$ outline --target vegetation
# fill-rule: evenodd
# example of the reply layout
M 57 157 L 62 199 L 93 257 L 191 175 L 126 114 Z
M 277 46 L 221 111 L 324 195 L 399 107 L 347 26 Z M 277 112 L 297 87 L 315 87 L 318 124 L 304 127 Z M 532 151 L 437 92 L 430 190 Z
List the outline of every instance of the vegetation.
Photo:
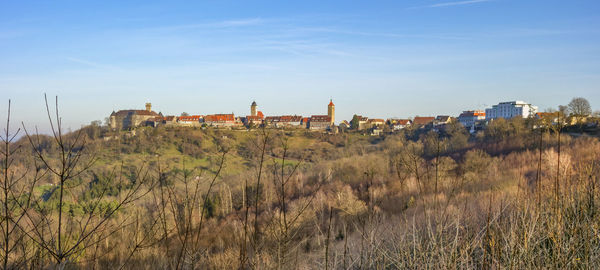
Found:
M 50 136 L 14 130 L 8 121 L 2 139 L 0 183 L 0 250 L 3 268 L 120 269 L 388 269 L 415 268 L 592 268 L 600 263 L 600 226 L 599 209 L 600 143 L 595 129 L 583 129 L 585 133 L 566 135 L 569 128 L 541 120 L 528 119 L 494 120 L 482 133 L 471 135 L 455 121 L 439 132 L 411 127 L 394 134 L 367 136 L 353 131 L 334 135 L 297 130 L 252 129 L 247 131 L 193 128 L 139 128 L 132 132 L 112 131 L 96 122 L 75 132 L 63 133 L 58 108 L 47 110 L 53 128 Z

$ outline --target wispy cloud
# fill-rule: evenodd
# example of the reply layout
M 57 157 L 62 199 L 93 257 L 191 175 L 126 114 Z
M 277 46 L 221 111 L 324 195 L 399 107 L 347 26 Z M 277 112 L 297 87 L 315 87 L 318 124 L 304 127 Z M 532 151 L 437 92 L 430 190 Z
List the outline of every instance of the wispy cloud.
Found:
M 408 9 L 428 8 L 437 8 L 453 6 L 469 5 L 474 4 L 488 2 L 494 1 L 492 0 L 465 0 L 461 1 L 446 2 L 422 6 L 412 7 Z
M 80 64 L 92 67 L 106 69 L 118 69 L 118 68 L 113 66 L 107 65 L 102 64 L 91 61 L 86 60 L 78 58 L 70 57 L 65 58 L 69 61 Z
M 214 22 L 198 23 L 167 26 L 154 28 L 154 30 L 176 30 L 199 29 L 206 29 L 225 28 L 240 27 L 258 25 L 265 23 L 265 20 L 260 18 L 250 18 L 246 19 L 227 20 Z
M 471 39 L 468 36 L 448 33 L 432 34 L 407 34 L 388 32 L 380 32 L 358 31 L 342 29 L 338 28 L 322 27 L 299 27 L 291 30 L 309 32 L 316 32 L 331 33 L 347 35 L 366 36 L 378 37 L 391 38 L 401 38 L 412 39 L 416 38 L 423 39 L 431 39 L 454 40 L 467 40 Z

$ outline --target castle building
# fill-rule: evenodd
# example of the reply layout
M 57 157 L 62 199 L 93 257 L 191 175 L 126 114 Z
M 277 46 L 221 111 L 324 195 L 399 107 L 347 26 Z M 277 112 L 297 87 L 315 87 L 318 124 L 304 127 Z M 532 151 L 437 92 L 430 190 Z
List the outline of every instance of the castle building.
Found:
M 157 117 L 162 117 L 162 114 L 157 113 L 151 110 L 151 103 L 145 103 L 145 110 L 120 110 L 116 112 L 113 111 L 110 116 L 110 127 L 113 129 L 127 129 L 137 127 L 141 125 L 146 124 L 147 120 Z

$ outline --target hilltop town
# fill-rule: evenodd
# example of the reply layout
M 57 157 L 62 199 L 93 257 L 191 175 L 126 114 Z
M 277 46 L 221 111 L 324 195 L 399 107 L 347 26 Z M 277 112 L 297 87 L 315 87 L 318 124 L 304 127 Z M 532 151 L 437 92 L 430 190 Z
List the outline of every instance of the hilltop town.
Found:
M 369 131 L 371 135 L 378 135 L 385 131 L 391 132 L 398 131 L 411 126 L 421 128 L 427 128 L 435 130 L 444 130 L 446 126 L 455 120 L 472 133 L 482 130 L 489 122 L 499 118 L 510 119 L 515 117 L 540 119 L 545 117 L 550 118 L 553 123 L 557 121 L 556 117 L 548 113 L 538 112 L 538 107 L 523 101 L 514 101 L 502 102 L 484 110 L 470 110 L 464 111 L 457 116 L 444 115 L 430 116 L 416 116 L 411 119 L 390 118 L 386 119 L 371 118 L 355 114 L 351 120 L 343 120 L 336 124 L 335 119 L 335 107 L 333 100 L 329 101 L 326 115 L 312 115 L 308 117 L 300 115 L 287 115 L 267 116 L 258 109 L 258 104 L 254 100 L 250 106 L 250 114 L 245 116 L 237 116 L 232 113 L 228 114 L 191 115 L 183 114 L 179 116 L 167 115 L 153 111 L 151 103 L 145 103 L 145 110 L 120 110 L 111 114 L 109 118 L 109 126 L 114 130 L 127 130 L 142 126 L 156 127 L 160 126 L 171 127 L 206 127 L 240 129 L 247 129 L 259 127 L 286 129 L 304 129 L 316 131 L 325 131 L 335 133 L 347 130 L 364 130 Z

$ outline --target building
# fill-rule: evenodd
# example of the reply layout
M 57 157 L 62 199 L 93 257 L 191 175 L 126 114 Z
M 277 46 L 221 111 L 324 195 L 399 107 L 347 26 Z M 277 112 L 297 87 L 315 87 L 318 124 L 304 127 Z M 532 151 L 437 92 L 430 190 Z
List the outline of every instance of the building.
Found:
M 328 114 L 326 115 L 312 115 L 309 120 L 308 128 L 312 130 L 333 130 L 335 126 L 335 121 L 334 123 L 335 115 L 335 106 L 332 101 L 331 99 L 328 105 Z
M 251 105 L 251 116 L 255 116 L 259 115 L 257 113 L 257 104 L 254 100 Z
M 294 115 L 286 115 L 282 116 L 269 116 L 265 118 L 264 122 L 266 126 L 274 127 L 277 128 L 302 127 L 302 122 L 303 118 L 302 116 Z
M 452 117 L 444 115 L 438 115 L 433 122 L 433 125 L 436 126 L 443 126 L 448 124 L 452 121 Z
M 149 118 L 146 123 L 147 126 L 157 127 L 161 125 L 167 126 L 171 126 L 178 125 L 177 120 L 179 119 L 175 116 L 166 116 L 164 117 L 158 116 L 153 118 Z
M 383 119 L 368 119 L 367 124 L 368 124 L 370 128 L 373 128 L 377 127 L 377 128 L 381 127 L 385 125 L 385 120 Z
M 220 127 L 232 127 L 238 125 L 235 118 L 234 114 L 215 114 L 211 115 L 206 115 L 204 118 L 204 123 L 209 126 Z
M 251 108 L 251 115 L 249 115 L 242 119 L 243 124 L 247 126 L 251 126 L 251 125 L 255 126 L 259 126 L 263 124 L 264 116 L 263 112 L 261 111 L 257 111 L 257 102 L 253 101 L 250 108 Z
M 204 119 L 205 118 L 201 115 L 192 115 L 188 116 L 182 116 L 178 117 L 177 123 L 182 126 L 186 126 L 197 127 L 201 126 L 202 123 Z
M 301 124 L 302 128 L 307 128 L 307 129 L 309 128 L 310 118 L 308 117 L 303 117 L 301 121 Z
M 388 123 L 393 131 L 395 131 L 403 129 L 411 125 L 411 123 L 412 123 L 410 119 L 388 119 Z
M 432 124 L 435 119 L 435 117 L 420 117 L 418 116 L 413 119 L 412 124 L 419 126 L 426 126 L 430 124 Z
M 486 120 L 491 120 L 499 118 L 510 119 L 516 117 L 520 117 L 524 118 L 533 117 L 538 110 L 537 106 L 533 106 L 530 104 L 523 101 L 510 101 L 508 102 L 502 102 L 489 108 L 485 110 Z
M 312 115 L 309 120 L 309 129 L 314 130 L 326 130 L 332 128 L 332 124 L 331 117 L 327 115 Z
M 567 118 L 566 120 L 564 116 L 563 118 L 560 113 L 554 112 L 540 112 L 536 113 L 536 118 L 542 121 L 544 124 L 549 125 L 557 125 L 559 122 L 559 116 L 561 116 L 560 118 L 561 121 L 560 121 L 562 125 L 566 125 L 568 123 Z
M 485 120 L 486 116 L 485 112 L 481 110 L 472 110 L 468 111 L 464 111 L 459 115 L 458 120 L 464 127 L 471 131 L 474 131 L 477 124 Z
M 335 106 L 332 101 L 332 99 L 330 99 L 330 103 L 328 105 L 328 116 L 330 117 L 331 125 L 332 126 L 336 125 L 335 124 Z
M 354 120 L 354 124 L 357 125 L 358 130 L 363 130 L 369 127 L 368 123 L 369 119 L 370 118 L 359 115 L 355 115 L 351 121 L 350 124 L 352 126 Z
M 120 110 L 117 112 L 112 112 L 109 118 L 110 126 L 113 129 L 125 129 L 134 128 L 146 124 L 149 119 L 158 117 L 162 117 L 162 115 L 151 110 L 151 103 L 145 103 L 145 110 Z
M 339 126 L 340 128 L 346 130 L 344 129 L 349 129 L 350 127 L 350 123 L 348 121 L 344 120 L 339 124 Z

